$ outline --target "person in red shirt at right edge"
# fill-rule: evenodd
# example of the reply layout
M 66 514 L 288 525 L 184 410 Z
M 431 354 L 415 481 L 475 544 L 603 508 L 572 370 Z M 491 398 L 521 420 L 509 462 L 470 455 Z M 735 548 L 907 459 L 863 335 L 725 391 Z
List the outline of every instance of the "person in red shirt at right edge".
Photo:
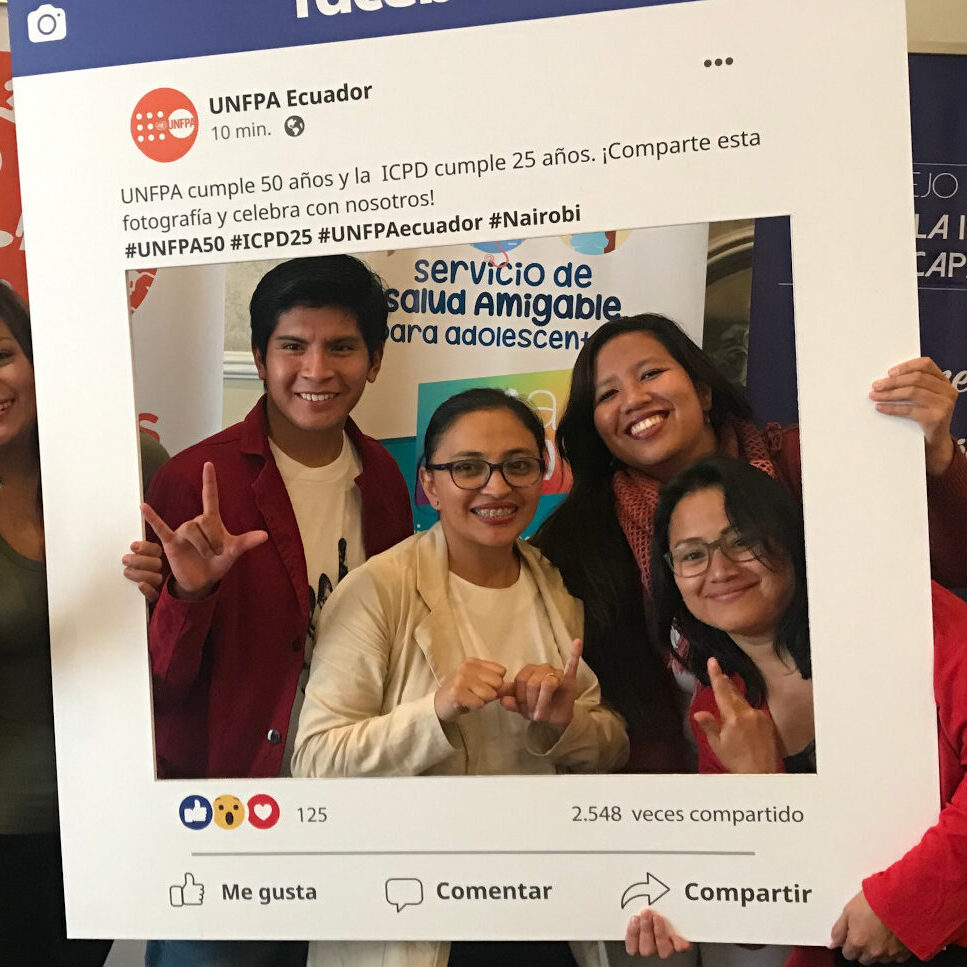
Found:
M 677 656 L 700 681 L 689 715 L 699 748 L 699 772 L 735 773 L 816 772 L 816 759 L 802 510 L 784 486 L 747 462 L 725 457 L 706 457 L 681 472 L 662 488 L 656 509 L 651 554 L 652 591 L 660 640 L 668 640 L 673 626 L 688 642 L 687 651 Z M 887 869 L 867 877 L 833 926 L 829 947 L 794 947 L 785 967 L 834 967 L 845 962 L 930 964 L 936 967 L 965 967 L 967 958 L 967 604 L 934 582 L 932 588 L 934 635 L 934 689 L 937 711 L 941 790 L 940 816 L 913 848 Z M 626 952 L 666 958 L 691 946 L 658 914 L 646 908 L 628 922 Z

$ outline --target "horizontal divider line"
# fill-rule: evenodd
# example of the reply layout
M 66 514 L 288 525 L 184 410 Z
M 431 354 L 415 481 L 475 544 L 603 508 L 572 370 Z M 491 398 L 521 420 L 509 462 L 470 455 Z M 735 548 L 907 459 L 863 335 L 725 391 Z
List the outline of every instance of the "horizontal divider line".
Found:
M 425 856 L 438 855 L 627 855 L 675 855 L 698 856 L 756 856 L 755 851 L 747 851 L 663 850 L 436 850 L 414 851 L 353 851 L 268 851 L 210 852 L 194 851 L 190 854 L 195 857 L 240 856 Z

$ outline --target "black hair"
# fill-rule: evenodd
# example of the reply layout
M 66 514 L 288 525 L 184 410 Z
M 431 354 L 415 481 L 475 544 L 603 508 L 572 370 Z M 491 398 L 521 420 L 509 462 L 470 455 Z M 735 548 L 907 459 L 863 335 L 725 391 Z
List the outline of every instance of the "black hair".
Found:
M 8 327 L 12 335 L 32 367 L 33 363 L 32 337 L 30 316 L 28 306 L 15 290 L 4 282 L 0 282 L 0 318 Z M 38 480 L 36 501 L 42 527 L 42 482 Z M 34 448 L 39 450 L 38 429 L 35 421 L 32 433 Z
M 684 756 L 680 713 L 677 704 L 678 690 L 664 660 L 670 643 L 650 637 L 639 568 L 617 519 L 611 480 L 617 463 L 594 426 L 596 359 L 602 348 L 615 337 L 639 331 L 655 338 L 683 368 L 695 386 L 705 385 L 711 392 L 710 424 L 717 430 L 728 418 L 750 419 L 751 407 L 710 358 L 671 320 L 659 314 L 648 313 L 611 320 L 601 325 L 587 340 L 575 361 L 569 398 L 555 437 L 561 455 L 570 465 L 573 478 L 571 491 L 531 539 L 560 570 L 571 593 L 583 600 L 585 607 L 585 658 L 598 676 L 603 695 L 653 749 L 660 744 L 669 757 Z
M 668 534 L 670 521 L 676 506 L 687 495 L 709 489 L 720 490 L 724 495 L 726 515 L 733 528 L 762 546 L 761 562 L 772 568 L 788 561 L 793 569 L 793 596 L 777 623 L 774 646 L 779 657 L 790 656 L 802 677 L 809 680 L 811 673 L 803 520 L 800 506 L 783 485 L 762 471 L 738 459 L 717 456 L 703 458 L 677 475 L 662 488 L 655 516 L 651 553 L 652 595 L 655 606 L 656 635 L 668 641 L 673 626 L 685 637 L 687 644 L 679 650 L 678 658 L 704 684 L 708 686 L 707 661 L 714 656 L 726 674 L 737 674 L 744 680 L 749 703 L 760 707 L 767 699 L 764 679 L 754 663 L 725 632 L 702 622 L 689 612 L 664 556 L 669 548 Z
M 684 370 L 695 387 L 706 386 L 711 391 L 710 423 L 717 431 L 728 416 L 749 420 L 752 415 L 751 408 L 741 393 L 721 372 L 713 361 L 676 323 L 662 315 L 648 313 L 615 319 L 600 326 L 588 339 L 579 353 L 573 369 L 569 398 L 557 432 L 561 453 L 570 464 L 576 482 L 607 479 L 609 487 L 615 460 L 594 426 L 596 367 L 597 356 L 607 343 L 621 335 L 640 332 L 655 338 Z
M 280 316 L 288 310 L 299 307 L 343 309 L 355 318 L 371 359 L 382 349 L 388 334 L 388 305 L 385 283 L 360 260 L 350 255 L 328 255 L 292 259 L 279 264 L 264 275 L 254 290 L 250 303 L 251 342 L 253 351 L 265 359 L 269 340 L 276 328 Z
M 430 419 L 425 434 L 421 466 L 430 463 L 442 437 L 457 420 L 470 412 L 504 410 L 512 413 L 533 436 L 542 462 L 545 458 L 545 432 L 543 422 L 531 406 L 516 396 L 497 388 L 478 387 L 463 391 L 450 397 L 437 407 Z
M 4 283 L 0 283 L 0 320 L 6 323 L 11 333 L 30 363 L 33 364 L 32 338 L 29 311 L 26 304 L 21 298 L 11 287 Z

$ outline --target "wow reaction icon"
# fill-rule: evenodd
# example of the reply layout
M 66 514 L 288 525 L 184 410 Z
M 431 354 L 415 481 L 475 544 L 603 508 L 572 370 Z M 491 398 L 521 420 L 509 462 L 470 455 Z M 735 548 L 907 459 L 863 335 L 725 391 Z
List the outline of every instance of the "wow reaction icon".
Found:
M 231 795 L 222 795 L 215 799 L 213 804 L 214 810 L 214 820 L 217 825 L 225 829 L 235 829 L 242 825 L 245 819 L 245 807 L 239 798 Z

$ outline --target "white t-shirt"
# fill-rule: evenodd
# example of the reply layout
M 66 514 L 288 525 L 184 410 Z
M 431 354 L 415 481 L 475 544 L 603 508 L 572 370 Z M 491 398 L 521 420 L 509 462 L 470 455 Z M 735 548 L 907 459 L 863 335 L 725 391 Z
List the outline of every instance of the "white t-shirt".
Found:
M 564 662 L 557 648 L 546 607 L 530 574 L 522 567 L 517 581 L 511 587 L 495 589 L 477 586 L 453 574 L 449 573 L 449 591 L 455 619 L 466 656 L 497 662 L 507 669 L 505 681 L 512 681 L 524 665 L 545 663 L 562 670 Z M 507 711 L 496 701 L 470 714 L 481 718 L 481 729 L 495 740 L 490 746 L 499 757 L 499 762 L 490 763 L 487 756 L 488 744 L 484 744 L 472 769 L 474 774 L 540 774 L 555 771 L 551 763 L 526 751 L 525 735 L 529 722 L 521 715 Z M 506 748 L 516 746 L 520 751 L 518 768 L 507 768 Z
M 361 472 L 361 464 L 355 449 L 344 432 L 341 453 L 332 463 L 321 467 L 307 467 L 287 456 L 270 439 L 269 444 L 294 511 L 306 559 L 311 614 L 307 636 L 304 666 L 294 700 L 280 775 L 290 775 L 290 766 L 299 714 L 304 700 L 305 689 L 319 611 L 336 585 L 348 571 L 366 561 L 362 535 L 361 497 L 354 480 Z

